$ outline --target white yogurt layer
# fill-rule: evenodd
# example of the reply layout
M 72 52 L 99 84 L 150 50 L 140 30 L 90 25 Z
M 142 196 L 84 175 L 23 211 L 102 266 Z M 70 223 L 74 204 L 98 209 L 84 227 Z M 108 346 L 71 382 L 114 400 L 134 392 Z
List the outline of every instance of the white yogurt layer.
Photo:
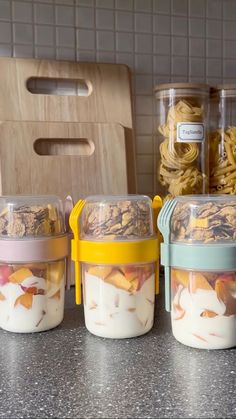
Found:
M 226 316 L 224 315 L 226 308 L 224 303 L 218 300 L 216 292 L 213 290 L 202 290 L 198 289 L 195 293 L 190 294 L 188 290 L 180 285 L 173 301 L 173 304 L 176 304 L 184 310 L 179 310 L 179 317 L 178 314 L 178 307 L 177 312 L 172 308 L 171 316 L 172 320 L 172 328 L 173 334 L 177 340 L 186 345 L 198 348 L 213 349 L 220 349 L 232 347 L 236 345 L 236 315 Z M 204 310 L 208 310 L 218 314 L 214 317 L 201 317 L 201 314 Z
M 101 337 L 116 338 L 126 338 L 138 336 L 148 332 L 153 327 L 154 313 L 155 285 L 155 277 L 153 273 L 144 283 L 140 290 L 132 294 L 105 282 L 100 278 L 85 272 L 84 277 L 83 289 L 84 293 L 84 303 L 85 323 L 88 330 L 92 333 Z
M 47 286 L 48 281 L 40 277 L 32 276 L 25 279 L 21 284 L 7 283 L 0 287 L 0 292 L 6 299 L 0 301 L 0 327 L 11 332 L 25 333 L 43 331 L 56 327 L 63 320 L 64 310 L 64 278 L 59 285 L 51 284 L 49 289 Z M 41 290 L 46 294 L 42 295 L 33 295 L 32 304 L 32 308 L 27 308 L 21 304 L 16 304 L 17 298 L 24 295 L 25 291 L 28 287 L 35 287 Z

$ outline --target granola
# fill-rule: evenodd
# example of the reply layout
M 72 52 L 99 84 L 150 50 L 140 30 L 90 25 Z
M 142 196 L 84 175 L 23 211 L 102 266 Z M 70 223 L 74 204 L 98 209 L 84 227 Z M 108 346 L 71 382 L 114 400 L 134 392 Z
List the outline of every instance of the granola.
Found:
M 61 223 L 59 215 L 56 209 L 49 204 L 44 206 L 37 205 L 31 206 L 21 206 L 10 210 L 7 208 L 3 210 L 0 214 L 0 236 L 16 237 L 20 238 L 30 236 L 46 236 L 55 234 L 61 231 L 60 227 Z
M 194 201 L 190 207 L 189 203 L 178 203 L 174 211 L 171 222 L 171 241 L 190 241 L 207 243 L 208 242 L 229 241 L 236 240 L 236 207 L 234 201 L 224 202 L 213 202 L 215 201 L 205 203 L 199 206 L 199 201 L 195 207 L 194 205 Z
M 104 207 L 103 211 L 99 211 L 96 203 L 92 202 L 88 202 L 84 210 L 83 230 L 82 234 L 93 238 L 106 239 L 111 240 L 116 238 L 123 239 L 132 239 L 150 237 L 152 234 L 152 227 L 150 224 L 150 204 L 145 200 L 135 201 L 127 200 L 111 203 L 106 203 Z

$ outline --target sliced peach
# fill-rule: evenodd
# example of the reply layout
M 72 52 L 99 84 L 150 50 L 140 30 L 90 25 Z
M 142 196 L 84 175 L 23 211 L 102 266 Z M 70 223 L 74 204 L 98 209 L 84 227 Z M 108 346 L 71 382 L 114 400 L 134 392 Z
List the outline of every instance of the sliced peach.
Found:
M 217 313 L 214 312 L 210 310 L 205 310 L 205 311 L 201 313 L 201 317 L 205 317 L 212 318 L 217 316 Z
M 47 269 L 47 280 L 48 280 L 54 284 L 55 284 L 59 285 L 61 282 L 64 276 L 65 270 L 65 265 L 64 261 L 60 261 L 50 264 L 48 264 Z
M 113 270 L 111 274 L 105 278 L 104 277 L 104 281 L 115 286 L 115 287 L 126 290 L 126 291 L 131 290 L 129 289 L 133 286 L 131 284 L 119 270 Z
M 212 291 L 213 289 L 204 276 L 199 272 L 193 272 L 191 276 L 191 281 L 190 279 L 189 286 L 190 292 L 194 293 L 198 290 L 196 289 L 207 290 Z
M 100 266 L 91 266 L 88 270 L 88 272 L 92 275 L 96 276 L 102 279 L 105 279 L 112 271 L 112 267 Z
M 132 281 L 133 279 L 137 278 L 138 274 L 137 270 L 136 268 L 127 266 L 128 267 L 123 266 L 125 267 L 121 267 L 120 270 L 125 276 L 128 281 Z
M 0 301 L 2 301 L 6 300 L 6 298 L 0 291 Z
M 188 287 L 189 279 L 190 272 L 185 270 L 173 269 L 172 267 L 171 274 L 171 278 L 173 277 L 178 284 L 182 284 L 186 289 Z
M 231 315 L 236 314 L 236 300 L 232 295 L 230 291 L 229 282 L 225 282 L 218 279 L 217 278 L 215 285 L 215 290 L 217 294 L 218 299 L 224 303 L 226 307 L 225 315 Z
M 20 295 L 16 300 L 14 306 L 21 305 L 25 307 L 26 309 L 30 309 L 32 306 L 33 298 L 33 294 L 25 293 L 27 294 Z
M 15 283 L 19 284 L 23 282 L 26 278 L 33 276 L 33 275 L 32 271 L 27 268 L 21 268 L 9 276 L 9 280 L 11 283 Z

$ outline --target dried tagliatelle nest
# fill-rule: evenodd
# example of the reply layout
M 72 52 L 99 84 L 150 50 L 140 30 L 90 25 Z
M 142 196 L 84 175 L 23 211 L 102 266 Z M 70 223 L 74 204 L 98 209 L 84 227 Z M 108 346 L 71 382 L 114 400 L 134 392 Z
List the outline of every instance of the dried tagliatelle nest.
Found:
M 81 236 L 86 238 L 90 237 L 94 239 L 103 239 L 107 240 L 118 239 L 131 239 L 146 238 L 151 236 L 153 227 L 150 223 L 152 219 L 150 212 L 150 204 L 148 200 L 123 200 L 121 201 L 117 200 L 117 201 L 104 202 L 103 208 L 100 202 L 87 202 L 83 212 L 83 216 L 81 232 Z
M 198 142 L 177 142 L 177 125 L 179 122 L 188 123 L 193 123 L 203 122 L 204 118 L 204 110 L 202 106 L 194 105 L 193 100 L 180 99 L 177 103 L 169 108 L 166 123 L 159 126 L 158 130 L 164 138 L 159 147 L 160 155 L 160 159 L 158 171 L 158 177 L 161 185 L 167 188 L 168 194 L 166 198 L 172 198 L 179 195 L 202 193 L 204 189 L 204 184 L 206 181 L 206 176 L 201 170 L 202 159 L 200 146 Z
M 187 202 L 183 203 L 179 202 L 175 207 L 171 222 L 171 241 L 196 242 L 201 242 L 205 243 L 209 242 L 230 241 L 236 240 L 236 206 L 235 201 L 221 202 L 219 201 L 207 202 L 200 205 L 198 201 L 195 206 L 192 200 L 191 205 Z
M 58 213 L 55 207 L 49 204 L 45 206 L 38 205 L 30 206 L 23 205 L 25 206 L 14 207 L 9 210 L 9 208 L 4 208 L 0 214 L 0 236 L 16 237 L 20 238 L 30 236 L 46 236 L 55 234 L 61 232 L 61 221 Z
M 211 133 L 210 138 L 210 192 L 218 194 L 229 194 L 236 195 L 236 126 L 230 126 L 226 131 L 218 130 Z

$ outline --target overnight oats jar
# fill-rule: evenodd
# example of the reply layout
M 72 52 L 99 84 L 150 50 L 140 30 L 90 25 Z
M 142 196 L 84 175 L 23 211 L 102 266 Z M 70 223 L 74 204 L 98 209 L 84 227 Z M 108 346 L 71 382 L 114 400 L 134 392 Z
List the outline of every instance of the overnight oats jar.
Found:
M 236 201 L 236 197 L 230 197 L 226 195 L 207 195 L 205 196 L 194 196 L 178 197 L 170 204 L 163 207 L 158 220 L 158 224 L 164 238 L 161 250 L 161 263 L 165 266 L 166 296 L 166 309 L 171 312 L 172 333 L 178 341 L 186 345 L 198 348 L 213 349 L 222 349 L 236 346 Z
M 68 255 L 68 238 L 66 233 L 63 206 L 61 200 L 53 196 L 2 196 L 0 200 L 0 327 L 11 332 L 27 333 L 47 330 L 55 327 L 60 324 L 63 319 L 64 311 L 65 278 L 66 274 L 66 259 Z
M 126 196 L 98 196 L 88 197 L 84 202 L 77 205 L 72 212 L 70 219 L 70 224 L 74 233 L 75 239 L 72 243 L 72 258 L 77 265 L 77 272 L 81 275 L 83 288 L 83 301 L 86 327 L 92 333 L 99 336 L 110 338 L 128 338 L 138 336 L 146 333 L 152 328 L 154 319 L 155 291 L 158 285 L 158 240 L 154 222 L 154 211 L 149 197 L 136 195 L 128 195 Z M 74 221 L 79 227 L 79 237 L 76 241 L 76 232 L 73 220 L 74 214 L 77 214 Z M 76 277 L 77 296 L 80 291 L 80 281 Z M 80 204 L 80 216 L 77 209 Z

